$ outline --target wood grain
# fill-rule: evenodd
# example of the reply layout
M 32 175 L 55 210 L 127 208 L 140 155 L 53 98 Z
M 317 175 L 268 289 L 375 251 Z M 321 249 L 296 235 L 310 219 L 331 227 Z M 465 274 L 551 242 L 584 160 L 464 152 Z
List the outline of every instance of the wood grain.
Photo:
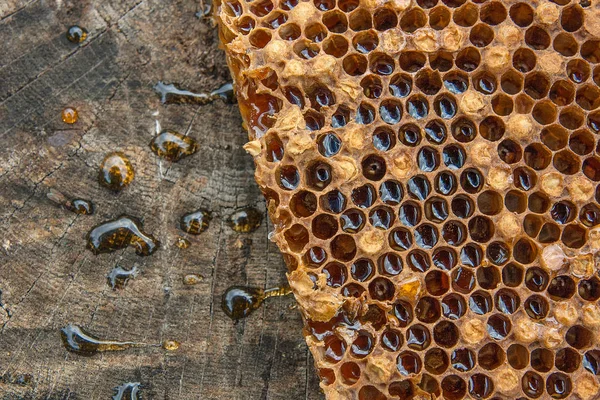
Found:
M 141 381 L 144 399 L 322 399 L 316 375 L 301 333 L 301 318 L 291 298 L 272 298 L 250 318 L 235 325 L 220 309 L 220 296 L 229 285 L 242 284 L 270 287 L 285 283 L 285 267 L 276 246 L 267 239 L 271 224 L 265 220 L 256 233 L 236 234 L 224 220 L 234 210 L 251 204 L 266 213 L 265 203 L 254 182 L 252 160 L 240 147 L 246 141 L 237 107 L 218 102 L 204 106 L 184 105 L 162 106 L 152 88 L 160 79 L 193 90 L 212 90 L 230 79 L 214 27 L 194 15 L 202 6 L 194 0 L 5 0 L 0 2 L 0 237 L 0 287 L 3 305 L 13 314 L 10 318 L 0 309 L 0 387 L 1 399 L 110 399 L 116 386 L 127 381 Z M 125 213 L 143 220 L 145 229 L 161 239 L 162 247 L 153 256 L 141 258 L 131 249 L 95 256 L 85 248 L 85 236 L 92 226 Z M 173 353 L 152 346 L 85 358 L 64 351 L 58 330 L 68 323 L 79 324 L 100 337 L 154 343 L 167 339 L 181 341 L 182 347 Z M 175 164 L 159 160 L 148 148 L 158 121 L 163 128 L 186 132 L 201 142 L 200 152 Z M 116 196 L 97 183 L 98 167 L 106 152 L 123 151 L 131 160 L 137 174 L 131 186 Z M 210 209 L 215 215 L 208 230 L 198 237 L 188 236 L 193 245 L 183 251 L 173 244 L 181 233 L 176 224 L 181 215 L 201 207 Z M 97 211 L 93 216 L 78 216 L 54 204 L 46 196 L 51 187 L 70 197 L 92 199 Z M 106 274 L 117 264 L 127 268 L 137 266 L 142 272 L 122 290 L 113 291 L 106 283 Z M 74 23 L 88 28 L 89 38 L 81 45 L 69 43 L 63 33 Z M 64 106 L 77 107 L 81 120 L 71 127 L 61 122 L 60 113 Z M 182 278 L 192 272 L 206 277 L 196 286 L 184 286 Z M 21 374 L 31 374 L 32 381 L 24 385 L 12 383 Z

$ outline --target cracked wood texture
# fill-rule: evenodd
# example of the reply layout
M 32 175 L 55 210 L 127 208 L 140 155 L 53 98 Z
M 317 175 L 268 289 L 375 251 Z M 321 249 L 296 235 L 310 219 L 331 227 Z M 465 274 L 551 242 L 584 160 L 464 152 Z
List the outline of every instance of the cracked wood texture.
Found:
M 152 88 L 160 79 L 193 90 L 212 90 L 230 79 L 214 27 L 194 15 L 202 7 L 194 0 L 0 0 L 0 276 L 2 301 L 13 317 L 0 310 L 0 376 L 31 374 L 33 380 L 24 386 L 0 379 L 0 399 L 109 399 L 115 387 L 127 381 L 141 381 L 144 399 L 322 399 L 313 365 L 301 333 L 301 318 L 291 298 L 270 299 L 247 320 L 234 324 L 220 309 L 220 296 L 230 284 L 270 287 L 285 283 L 285 268 L 277 247 L 269 241 L 265 202 L 253 179 L 253 160 L 241 150 L 246 137 L 236 105 L 161 105 Z M 95 256 L 85 248 L 85 236 L 92 226 L 125 213 L 143 220 L 145 229 L 159 238 L 163 245 L 153 256 L 141 258 L 131 249 Z M 60 341 L 59 329 L 70 322 L 79 325 L 102 338 L 156 343 L 169 338 L 183 343 L 174 353 L 154 347 L 99 354 L 89 359 L 66 352 Z M 186 132 L 200 141 L 200 152 L 175 164 L 160 161 L 147 146 L 155 132 L 157 119 L 163 128 Z M 132 184 L 117 196 L 97 184 L 98 167 L 106 152 L 123 151 L 130 159 L 137 173 Z M 215 214 L 208 231 L 190 239 L 192 245 L 183 251 L 173 244 L 181 232 L 176 225 L 180 216 L 203 206 Z M 260 229 L 250 234 L 235 234 L 224 220 L 234 209 L 253 204 L 266 214 Z M 76 215 L 47 200 L 51 187 L 72 198 L 92 199 L 97 209 L 93 216 Z M 121 290 L 114 291 L 107 286 L 106 275 L 116 265 L 141 268 L 141 274 Z M 66 41 L 65 29 L 75 23 L 89 30 L 89 38 L 80 46 Z M 65 125 L 59 116 L 64 106 L 77 107 L 81 119 L 74 125 Z M 183 286 L 182 277 L 193 272 L 206 278 L 196 286 Z

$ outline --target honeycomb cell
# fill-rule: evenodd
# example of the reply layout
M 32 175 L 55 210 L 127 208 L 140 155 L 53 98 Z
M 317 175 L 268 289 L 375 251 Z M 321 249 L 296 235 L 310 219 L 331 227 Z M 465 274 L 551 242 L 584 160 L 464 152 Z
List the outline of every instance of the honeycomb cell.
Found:
M 465 314 L 467 310 L 467 306 L 465 301 L 463 297 L 457 294 L 453 293 L 444 297 L 441 304 L 443 316 L 451 320 L 457 320 L 461 318 Z
M 340 370 L 343 382 L 347 385 L 352 385 L 356 383 L 360 378 L 361 374 L 361 370 L 357 363 L 351 362 L 347 362 L 341 365 Z
M 322 248 L 317 246 L 314 246 L 307 250 L 303 257 L 303 261 L 309 266 L 313 268 L 316 268 L 322 265 L 327 259 L 327 255 L 326 251 Z
M 427 57 L 423 53 L 416 51 L 405 51 L 400 54 L 399 59 L 399 64 L 402 70 L 407 72 L 412 73 L 416 72 L 423 68 L 427 61 Z
M 355 357 L 360 359 L 366 357 L 370 354 L 373 349 L 375 345 L 375 341 L 373 337 L 369 332 L 365 331 L 359 331 L 350 348 L 351 354 Z
M 453 12 L 452 19 L 458 26 L 467 27 L 473 26 L 477 21 L 479 16 L 479 12 L 478 7 L 470 3 L 466 3 Z
M 422 367 L 422 362 L 418 354 L 414 352 L 406 350 L 400 353 L 397 359 L 397 368 L 400 374 L 404 376 L 408 376 L 416 374 L 420 372 Z
M 420 221 L 422 217 L 422 212 L 418 204 L 411 201 L 409 201 L 402 204 L 399 210 L 398 218 L 403 225 L 410 227 L 416 226 Z
M 580 354 L 576 351 L 570 348 L 562 348 L 556 352 L 555 361 L 555 365 L 558 370 L 569 373 L 572 373 L 579 369 L 581 362 L 581 358 Z
M 572 151 L 578 155 L 582 156 L 586 155 L 590 153 L 594 150 L 595 144 L 595 139 L 591 132 L 584 129 L 573 132 L 569 138 L 569 147 Z
M 381 344 L 384 349 L 390 351 L 394 352 L 399 350 L 403 344 L 403 337 L 401 332 L 391 329 L 387 329 L 382 333 L 381 338 Z
M 356 250 L 357 251 L 355 242 L 351 235 L 344 234 L 340 234 L 333 239 L 330 244 L 331 250 L 331 255 L 337 260 L 344 262 L 352 260 L 356 254 Z
M 451 278 L 452 286 L 455 291 L 465 294 L 467 294 L 471 292 L 475 286 L 476 280 L 473 272 L 469 268 L 461 267 L 452 270 Z
M 546 389 L 548 394 L 553 398 L 561 399 L 566 398 L 569 396 L 572 390 L 572 382 L 568 375 L 560 372 L 556 372 L 549 375 L 546 381 Z
M 469 87 L 469 81 L 468 77 L 464 72 L 458 71 L 451 71 L 444 75 L 443 80 L 444 85 L 447 90 L 454 94 L 460 94 L 465 92 Z M 458 58 L 457 61 L 458 64 Z
M 469 37 L 470 41 L 474 46 L 483 48 L 489 45 L 494 39 L 494 31 L 487 24 L 480 23 L 471 28 Z
M 403 98 L 407 97 L 411 93 L 412 89 L 413 82 L 411 76 L 406 74 L 395 74 L 390 80 L 389 87 L 389 91 L 391 95 L 396 97 Z
M 537 50 L 542 50 L 546 49 L 550 46 L 551 42 L 551 38 L 547 30 L 542 27 L 538 26 L 532 26 L 527 29 L 525 33 L 525 43 L 531 48 Z
M 343 357 L 347 347 L 346 343 L 343 339 L 336 335 L 332 335 L 325 339 L 323 351 L 324 351 L 324 357 L 328 362 L 333 363 L 338 363 Z
M 379 43 L 379 39 L 377 34 L 371 31 L 364 31 L 366 32 L 361 32 L 354 36 L 352 43 L 355 49 L 360 53 L 367 54 L 373 51 L 378 47 Z M 351 29 L 355 30 L 353 24 L 354 21 L 351 16 L 350 25 Z
M 290 209 L 295 216 L 300 218 L 307 217 L 311 216 L 316 211 L 317 207 L 317 199 L 315 195 L 311 192 L 307 191 L 302 191 L 295 193 L 290 201 Z
M 380 274 L 387 276 L 394 276 L 398 275 L 402 272 L 403 268 L 403 263 L 402 258 L 398 255 L 394 253 L 384 253 L 378 260 L 378 270 Z
M 462 378 L 457 375 L 448 375 L 442 379 L 441 383 L 442 393 L 445 399 L 452 400 L 458 400 L 464 398 L 467 390 L 467 386 L 465 382 Z
M 320 239 L 326 240 L 331 238 L 337 233 L 338 229 L 338 224 L 336 219 L 334 216 L 327 214 L 318 214 L 312 221 L 312 226 L 311 231 L 314 236 Z
M 332 190 L 324 195 L 320 196 L 319 203 L 320 201 L 320 207 L 324 210 L 331 213 L 338 214 L 342 212 L 346 207 L 347 202 L 345 197 L 340 191 L 336 190 Z
M 441 321 L 434 326 L 433 331 L 433 337 L 436 344 L 442 347 L 447 348 L 451 348 L 455 346 L 458 342 L 460 335 L 459 330 L 455 324 L 449 321 Z
M 587 301 L 593 302 L 600 299 L 600 280 L 595 276 L 588 279 L 584 279 L 579 282 L 578 287 L 578 293 L 581 298 Z
M 492 297 L 486 292 L 480 290 L 473 293 L 469 298 L 469 307 L 472 312 L 479 315 L 483 315 L 487 314 L 492 311 L 493 303 Z
M 441 30 L 447 27 L 451 20 L 452 16 L 450 12 L 446 7 L 442 6 L 437 6 L 429 11 L 429 26 L 435 30 Z
M 397 228 L 392 231 L 389 236 L 389 244 L 392 249 L 399 251 L 403 251 L 407 250 L 411 247 L 413 242 L 412 235 L 410 231 L 404 228 Z
M 562 10 L 560 22 L 563 29 L 567 32 L 574 32 L 578 30 L 583 25 L 584 17 L 583 10 L 581 6 L 577 5 L 570 5 L 572 6 L 566 7 Z
M 349 25 L 352 30 L 356 32 L 364 31 L 369 29 L 373 27 L 372 15 L 368 11 L 359 8 L 350 14 L 349 19 Z
M 360 54 L 350 54 L 343 59 L 342 65 L 344 70 L 348 75 L 353 76 L 358 76 L 363 75 L 366 71 L 368 66 L 368 62 L 366 57 Z M 336 50 L 334 46 L 328 47 L 332 50 Z
M 532 295 L 525 301 L 524 306 L 525 311 L 530 318 L 535 320 L 539 320 L 544 319 L 548 315 L 549 309 L 549 305 L 547 300 L 543 297 L 539 295 Z

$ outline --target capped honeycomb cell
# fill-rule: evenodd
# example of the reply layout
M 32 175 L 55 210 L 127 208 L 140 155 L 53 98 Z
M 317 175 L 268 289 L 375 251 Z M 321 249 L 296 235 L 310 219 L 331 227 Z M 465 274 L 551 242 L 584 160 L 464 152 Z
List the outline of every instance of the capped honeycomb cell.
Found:
M 242 115 L 249 132 L 248 152 L 254 157 L 257 182 L 265 195 L 274 227 L 273 239 L 286 256 L 289 282 L 305 321 L 304 333 L 327 398 L 368 400 L 401 399 L 594 399 L 600 397 L 600 336 L 596 335 L 600 322 L 600 278 L 597 272 L 600 246 L 600 16 L 595 1 L 429 0 L 378 2 L 363 0 L 220 0 L 216 12 Z

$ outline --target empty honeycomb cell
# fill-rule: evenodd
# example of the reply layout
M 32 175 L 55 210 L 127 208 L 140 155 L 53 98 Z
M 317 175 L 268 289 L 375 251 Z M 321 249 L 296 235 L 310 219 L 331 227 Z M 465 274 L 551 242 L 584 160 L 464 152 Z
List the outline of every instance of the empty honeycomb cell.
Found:
M 454 57 L 452 53 L 440 50 L 434 53 L 429 53 L 429 64 L 432 69 L 441 72 L 446 72 L 452 69 L 454 65 Z
M 349 261 L 353 259 L 355 255 L 357 250 L 356 245 L 353 238 L 349 235 L 345 234 L 340 234 L 333 239 L 330 244 L 331 250 L 331 255 L 337 260 L 344 262 Z
M 405 13 L 400 20 L 400 28 L 405 32 L 410 33 L 414 32 L 418 29 L 424 27 L 427 23 L 427 15 L 423 11 L 418 8 L 414 8 Z
M 569 138 L 569 146 L 572 151 L 578 155 L 586 155 L 590 153 L 594 150 L 595 144 L 595 139 L 591 132 L 585 129 L 582 129 L 577 131 L 573 132 Z
M 537 61 L 536 55 L 532 50 L 525 48 L 520 48 L 514 52 L 512 60 L 512 64 L 514 68 L 518 71 L 522 73 L 526 73 L 531 71 L 535 68 Z
M 392 9 L 388 8 L 380 8 L 374 12 L 373 17 L 373 25 L 376 30 L 381 31 L 385 31 L 393 28 L 398 25 L 398 17 Z
M 492 98 L 492 109 L 497 115 L 504 116 L 510 115 L 514 109 L 514 103 L 512 98 L 502 93 L 499 93 Z
M 557 369 L 564 372 L 571 373 L 575 372 L 580 366 L 581 362 L 581 356 L 577 351 L 570 348 L 562 348 L 556 352 L 555 361 L 555 365 Z
M 600 158 L 596 157 L 591 157 L 586 159 L 583 163 L 582 170 L 584 174 L 588 178 L 593 181 L 600 181 Z
M 560 22 L 563 29 L 567 32 L 574 32 L 581 28 L 583 24 L 584 20 L 583 9 L 578 5 L 573 5 L 566 7 L 562 10 Z
M 575 96 L 575 100 L 578 105 L 585 110 L 594 110 L 600 106 L 600 89 L 596 85 L 590 84 L 584 84 L 586 85 L 579 86 Z
M 479 10 L 477 6 L 471 3 L 466 3 L 453 12 L 452 19 L 458 26 L 467 27 L 473 26 L 477 22 L 479 15 Z
M 442 30 L 447 27 L 452 17 L 451 13 L 446 7 L 442 6 L 437 6 L 429 11 L 429 25 L 432 29 L 437 30 Z
M 559 106 L 564 106 L 572 103 L 575 98 L 575 89 L 573 84 L 567 80 L 558 80 L 552 85 L 548 96 L 552 102 Z
M 542 50 L 546 49 L 550 46 L 551 42 L 551 38 L 548 32 L 543 27 L 537 26 L 532 26 L 527 29 L 525 33 L 525 43 L 531 48 L 535 50 Z
M 434 326 L 433 331 L 433 336 L 435 343 L 439 346 L 446 348 L 451 348 L 455 346 L 458 342 L 460 336 L 459 331 L 456 325 L 449 321 L 441 321 Z
M 400 55 L 398 61 L 401 69 L 407 72 L 412 73 L 416 72 L 423 68 L 427 61 L 427 58 L 425 54 L 417 51 L 403 51 Z
M 544 373 L 550 371 L 554 365 L 554 356 L 553 352 L 547 349 L 541 348 L 537 348 L 532 351 L 530 357 L 531 367 L 537 371 Z
M 509 12 L 510 18 L 517 26 L 522 27 L 526 27 L 530 25 L 533 21 L 534 15 L 534 10 L 528 4 L 524 3 L 516 3 L 511 6 Z
M 587 230 L 583 227 L 573 224 L 569 224 L 564 228 L 561 236 L 561 240 L 567 247 L 572 248 L 579 248 L 583 246 L 586 242 L 587 238 Z
M 470 41 L 474 46 L 482 48 L 488 46 L 494 39 L 494 32 L 489 26 L 485 24 L 479 23 L 472 28 L 470 32 L 470 36 L 469 37 Z
M 500 284 L 501 280 L 501 276 L 499 271 L 496 267 L 492 266 L 490 267 L 482 267 L 477 269 L 476 273 L 477 283 L 481 288 L 491 290 L 496 288 Z M 489 253 L 489 246 L 488 251 Z
M 294 44 L 293 49 L 296 55 L 301 58 L 305 59 L 309 59 L 313 58 L 319 54 L 320 50 L 319 46 L 307 40 L 301 40 Z M 316 131 L 321 128 L 317 128 Z
M 467 386 L 464 380 L 460 376 L 456 375 L 448 375 L 442 379 L 441 383 L 442 393 L 445 399 L 452 400 L 456 400 L 464 398 L 467 390 Z
M 449 365 L 449 360 L 448 356 L 444 350 L 437 348 L 432 348 L 425 353 L 424 361 L 424 365 L 426 370 L 430 373 L 434 375 L 441 375 L 448 369 Z
M 307 191 L 302 191 L 295 193 L 290 202 L 290 209 L 295 216 L 300 218 L 307 217 L 311 216 L 316 211 L 317 207 L 317 199 L 315 195 L 311 192 Z
M 554 38 L 553 43 L 553 47 L 557 52 L 566 57 L 570 57 L 576 55 L 579 49 L 579 46 L 573 35 L 563 32 L 561 32 Z

